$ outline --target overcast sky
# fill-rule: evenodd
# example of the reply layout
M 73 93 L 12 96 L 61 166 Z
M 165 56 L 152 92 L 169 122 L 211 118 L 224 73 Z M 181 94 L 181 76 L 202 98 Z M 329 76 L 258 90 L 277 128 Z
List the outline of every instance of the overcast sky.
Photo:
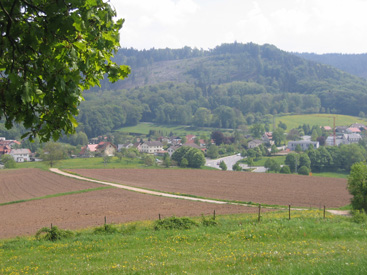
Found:
M 122 47 L 141 49 L 160 48 L 180 48 L 187 46 L 206 49 L 210 49 L 223 43 L 231 43 L 235 41 L 245 43 L 251 42 L 262 45 L 267 43 L 272 44 L 285 51 L 324 53 L 367 53 L 367 0 L 225 0 L 110 0 L 111 5 L 115 7 L 119 18 L 125 18 L 120 41 Z

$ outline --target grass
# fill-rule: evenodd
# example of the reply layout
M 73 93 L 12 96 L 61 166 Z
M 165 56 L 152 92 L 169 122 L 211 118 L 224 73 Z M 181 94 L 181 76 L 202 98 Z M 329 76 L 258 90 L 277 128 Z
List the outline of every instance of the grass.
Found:
M 125 133 L 133 133 L 137 134 L 148 135 L 150 130 L 154 130 L 159 131 L 164 135 L 168 136 L 171 132 L 179 136 L 183 135 L 194 134 L 198 136 L 203 135 L 210 136 L 211 132 L 213 131 L 212 129 L 208 129 L 188 126 L 184 125 L 165 125 L 146 122 L 143 122 L 136 125 L 137 126 L 124 127 L 118 130 L 119 131 Z
M 263 157 L 260 159 L 255 161 L 254 159 L 254 163 L 253 166 L 264 166 L 266 161 L 270 158 L 274 160 L 281 165 L 283 165 L 286 158 L 286 156 L 273 156 L 269 157 Z
M 348 126 L 354 123 L 358 123 L 367 124 L 366 119 L 362 119 L 358 117 L 344 115 L 328 114 L 310 114 L 306 115 L 292 115 L 286 116 L 276 117 L 276 126 L 281 121 L 287 125 L 287 131 L 294 128 L 297 128 L 299 125 L 308 124 L 312 127 L 314 125 L 325 126 L 329 126 L 333 129 L 333 117 L 336 117 L 335 122 L 336 126 Z
M 217 274 L 221 273 L 232 274 L 367 274 L 367 260 L 365 256 L 367 248 L 367 235 L 366 224 L 353 223 L 350 218 L 327 215 L 326 219 L 322 219 L 322 211 L 313 210 L 311 211 L 294 211 L 290 221 L 286 212 L 263 213 L 261 222 L 257 222 L 257 215 L 241 215 L 219 216 L 211 226 L 205 226 L 200 217 L 193 219 L 199 226 L 193 226 L 188 229 L 164 229 L 154 230 L 155 222 L 143 222 L 121 225 L 112 225 L 117 230 L 100 231 L 96 234 L 93 229 L 76 232 L 73 237 L 53 242 L 42 240 L 37 240 L 33 237 L 0 240 L 0 274 L 38 273 L 43 274 L 49 273 L 60 274 Z

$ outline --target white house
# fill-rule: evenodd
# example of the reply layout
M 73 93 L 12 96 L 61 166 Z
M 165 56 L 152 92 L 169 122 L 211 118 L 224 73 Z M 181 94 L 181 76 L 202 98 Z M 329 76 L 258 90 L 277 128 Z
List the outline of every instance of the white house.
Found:
M 304 140 L 300 140 L 298 141 L 289 141 L 288 144 L 288 148 L 292 151 L 294 151 L 295 150 L 297 145 L 301 145 L 300 146 L 302 150 L 303 151 L 304 151 L 308 150 L 310 146 L 312 146 L 316 149 L 319 148 L 319 142 L 310 141 Z
M 10 152 L 10 154 L 14 159 L 17 162 L 21 162 L 30 161 L 30 157 L 31 151 L 28 149 L 12 149 Z
M 356 143 L 358 143 L 362 138 L 360 134 L 356 133 L 351 133 L 353 134 L 343 134 L 343 139 L 345 142 L 345 144 Z
M 157 141 L 147 141 L 142 144 L 140 148 L 140 152 L 152 154 L 156 153 L 163 150 L 163 144 L 161 142 Z
M 262 140 L 254 139 L 256 140 L 253 140 L 249 142 L 248 143 L 248 148 L 251 149 L 259 146 L 264 143 Z

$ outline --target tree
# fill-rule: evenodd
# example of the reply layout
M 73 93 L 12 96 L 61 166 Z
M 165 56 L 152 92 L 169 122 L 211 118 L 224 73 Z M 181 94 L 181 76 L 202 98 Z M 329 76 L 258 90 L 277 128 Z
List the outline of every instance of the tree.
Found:
M 291 170 L 290 170 L 289 166 L 285 165 L 282 167 L 281 166 L 280 173 L 285 174 L 291 174 Z
M 366 213 L 367 211 L 367 167 L 365 163 L 361 162 L 352 165 L 350 174 L 348 178 L 348 190 L 353 197 L 351 201 L 352 207 L 357 210 L 361 210 L 363 209 Z
M 262 134 L 263 135 L 265 130 L 264 129 L 263 125 L 261 124 L 254 124 L 251 128 L 250 130 L 254 138 L 260 138 Z
M 155 164 L 155 160 L 154 156 L 150 155 L 146 155 L 144 159 L 144 164 L 147 166 L 154 166 Z
M 214 131 L 213 133 L 212 131 L 211 137 L 214 141 L 217 146 L 222 145 L 220 144 L 224 143 L 225 137 L 223 133 L 219 131 Z
M 44 147 L 42 156 L 41 156 L 43 160 L 48 162 L 51 167 L 53 167 L 54 164 L 60 160 L 66 157 L 63 150 L 62 146 L 60 143 L 52 142 L 48 142 Z
M 0 28 L 1 34 L 0 55 L 0 119 L 4 117 L 7 130 L 12 128 L 14 124 L 22 122 L 25 128 L 30 130 L 23 136 L 29 136 L 31 140 L 38 135 L 41 141 L 56 140 L 64 133 L 73 133 L 77 123 L 74 117 L 78 114 L 78 106 L 83 99 L 82 91 L 99 84 L 106 73 L 110 81 L 114 82 L 127 76 L 130 72 L 130 68 L 111 61 L 114 52 L 119 46 L 119 32 L 125 20 L 121 19 L 115 22 L 113 18 L 116 14 L 109 4 L 102 0 L 86 1 L 65 0 L 61 1 L 13 1 L 7 0 L 0 3 Z
M 279 172 L 280 171 L 280 167 L 279 163 L 277 163 L 274 159 L 268 158 L 265 163 L 264 166 L 266 169 L 267 167 L 269 171 Z
M 163 157 L 163 164 L 166 168 L 170 168 L 169 167 L 171 164 L 171 159 L 169 154 L 167 153 L 165 153 Z
M 299 159 L 299 155 L 296 153 L 291 153 L 287 155 L 285 160 L 285 164 L 289 166 L 291 172 L 294 173 L 296 170 L 298 166 L 299 162 L 298 157 Z
M 298 171 L 298 174 L 301 175 L 309 175 L 310 171 L 308 167 L 304 166 L 301 166 Z
M 14 168 L 16 167 L 16 163 L 14 159 L 11 155 L 7 154 L 5 154 L 1 156 L 1 162 L 5 165 L 3 166 L 7 169 Z
M 295 148 L 295 152 L 299 153 L 302 152 L 302 149 L 300 144 L 297 144 Z
M 188 165 L 188 160 L 186 158 L 182 158 L 182 159 L 179 165 L 180 165 L 180 167 L 186 168 Z
M 242 167 L 240 166 L 238 162 L 236 163 L 232 166 L 232 170 L 235 171 L 242 171 Z
M 279 127 L 283 129 L 284 130 L 288 129 L 287 128 L 287 125 L 281 121 L 279 121 L 278 126 Z
M 224 161 L 220 161 L 219 167 L 224 171 L 228 170 L 227 169 L 227 166 L 225 162 Z
M 216 159 L 217 158 L 219 154 L 218 151 L 218 147 L 216 145 L 212 144 L 213 145 L 210 145 L 206 153 L 208 155 L 206 156 L 212 159 Z
M 309 170 L 311 166 L 311 162 L 310 159 L 306 153 L 303 153 L 299 155 L 299 165 L 300 167 L 304 166 L 308 168 Z
M 204 153 L 200 150 L 199 149 L 186 146 L 182 146 L 173 153 L 171 158 L 178 163 L 179 166 L 184 167 L 188 166 L 189 167 L 195 168 L 199 168 L 205 164 L 205 158 Z M 185 166 L 183 166 L 182 161 L 185 160 Z M 186 163 L 187 160 L 187 165 Z
M 278 127 L 274 132 L 273 130 L 272 138 L 273 136 L 273 140 L 276 146 L 280 146 L 285 140 L 284 129 Z
M 279 151 L 274 143 L 271 147 L 271 154 L 274 155 Z

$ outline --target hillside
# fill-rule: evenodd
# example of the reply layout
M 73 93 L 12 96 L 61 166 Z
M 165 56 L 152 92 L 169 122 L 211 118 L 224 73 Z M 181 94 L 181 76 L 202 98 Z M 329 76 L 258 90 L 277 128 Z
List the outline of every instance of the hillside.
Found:
M 320 54 L 322 55 L 311 53 L 296 53 L 297 56 L 323 64 L 329 65 L 349 73 L 363 78 L 367 78 L 367 54 Z
M 264 45 L 232 43 L 234 44 L 224 44 L 208 51 L 199 50 L 186 47 L 182 49 L 155 49 L 140 51 L 132 49 L 121 49 L 114 58 L 118 63 L 131 65 L 132 73 L 127 80 L 111 84 L 105 81 L 101 88 L 85 92 L 85 99 L 80 108 L 81 112 L 78 118 L 82 129 L 90 136 L 97 136 L 127 126 L 135 125 L 139 122 L 153 122 L 177 125 L 181 124 L 225 128 L 234 128 L 259 122 L 271 124 L 273 114 L 335 113 L 355 116 L 367 112 L 367 81 L 334 68 L 301 58 L 293 54 L 282 51 L 271 45 Z

